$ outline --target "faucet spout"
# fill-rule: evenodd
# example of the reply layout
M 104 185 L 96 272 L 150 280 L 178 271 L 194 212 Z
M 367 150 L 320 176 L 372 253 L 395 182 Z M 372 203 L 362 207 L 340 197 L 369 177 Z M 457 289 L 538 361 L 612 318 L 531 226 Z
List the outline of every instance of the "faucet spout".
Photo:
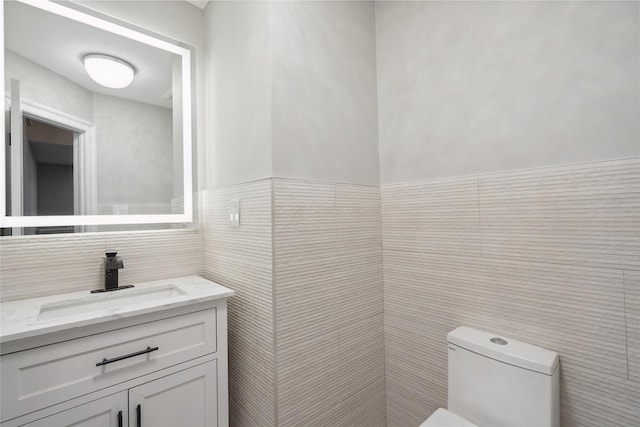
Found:
M 118 271 L 120 268 L 124 268 L 124 264 L 122 258 L 117 256 L 117 252 L 111 251 L 106 253 L 106 257 L 104 258 L 105 272 L 105 291 L 108 291 L 117 289 L 119 280 L 118 275 Z
M 121 257 L 117 256 L 117 252 L 113 251 L 107 251 L 103 260 L 104 260 L 105 276 L 105 284 L 103 289 L 92 290 L 91 293 L 112 291 L 134 287 L 131 285 L 119 286 L 118 270 L 124 268 L 124 263 Z
M 117 256 L 117 252 L 106 252 L 106 257 L 104 258 L 105 270 L 117 270 L 125 267 L 121 257 Z

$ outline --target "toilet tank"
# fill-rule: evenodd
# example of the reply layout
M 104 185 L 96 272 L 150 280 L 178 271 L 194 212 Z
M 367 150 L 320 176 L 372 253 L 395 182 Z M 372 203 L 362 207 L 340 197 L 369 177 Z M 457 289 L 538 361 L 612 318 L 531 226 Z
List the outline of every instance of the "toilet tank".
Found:
M 557 353 L 543 348 L 467 327 L 461 326 L 448 334 L 448 409 L 460 416 L 480 426 L 503 427 L 559 427 L 559 363 Z

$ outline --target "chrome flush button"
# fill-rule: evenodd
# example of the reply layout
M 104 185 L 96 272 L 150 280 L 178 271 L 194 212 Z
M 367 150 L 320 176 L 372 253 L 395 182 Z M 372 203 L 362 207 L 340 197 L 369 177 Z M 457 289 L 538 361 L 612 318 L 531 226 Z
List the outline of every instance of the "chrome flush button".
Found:
M 507 345 L 508 343 L 507 341 L 503 339 L 498 337 L 493 337 L 495 338 L 491 338 L 490 341 L 495 344 L 502 345 Z

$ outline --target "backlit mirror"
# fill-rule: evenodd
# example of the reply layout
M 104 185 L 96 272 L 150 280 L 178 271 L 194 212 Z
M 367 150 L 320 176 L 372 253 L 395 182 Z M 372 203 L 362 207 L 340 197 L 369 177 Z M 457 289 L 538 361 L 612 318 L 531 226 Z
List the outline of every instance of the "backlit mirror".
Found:
M 0 220 L 5 234 L 28 234 L 103 230 L 105 226 L 117 224 L 163 224 L 192 222 L 192 180 L 191 51 L 180 44 L 90 13 L 76 5 L 38 0 L 3 1 L 5 101 L 5 150 L 0 150 L 1 196 Z

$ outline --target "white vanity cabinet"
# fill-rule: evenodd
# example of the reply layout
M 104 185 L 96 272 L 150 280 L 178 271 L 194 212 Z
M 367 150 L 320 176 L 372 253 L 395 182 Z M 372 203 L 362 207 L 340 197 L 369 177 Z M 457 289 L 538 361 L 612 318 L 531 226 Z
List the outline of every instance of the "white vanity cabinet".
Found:
M 77 427 L 125 427 L 132 426 L 163 427 L 196 427 L 217 425 L 217 405 L 211 403 L 217 401 L 215 361 L 210 361 L 129 389 L 52 415 L 24 425 L 30 427 L 72 426 Z
M 2 343 L 0 361 L 0 407 L 2 427 L 28 426 L 33 427 L 79 426 L 96 427 L 183 427 L 228 426 L 226 298 L 233 292 L 209 282 L 227 291 L 226 296 L 208 300 L 193 290 L 195 300 L 188 304 L 188 286 L 180 285 L 182 304 L 166 300 L 160 309 L 142 310 L 142 314 L 110 309 L 106 320 L 79 327 L 62 327 L 64 319 L 43 321 L 38 324 L 44 330 L 56 324 L 55 331 Z
M 217 405 L 208 403 L 217 402 L 216 377 L 216 361 L 211 361 L 201 365 L 143 384 L 129 390 L 129 419 L 132 426 L 141 426 L 145 427 L 166 426 L 194 427 L 216 425 Z
M 68 426 L 81 427 L 128 427 L 127 402 L 127 392 L 121 392 L 114 395 L 99 399 L 41 419 L 30 423 L 25 424 L 25 426 L 32 427 Z

